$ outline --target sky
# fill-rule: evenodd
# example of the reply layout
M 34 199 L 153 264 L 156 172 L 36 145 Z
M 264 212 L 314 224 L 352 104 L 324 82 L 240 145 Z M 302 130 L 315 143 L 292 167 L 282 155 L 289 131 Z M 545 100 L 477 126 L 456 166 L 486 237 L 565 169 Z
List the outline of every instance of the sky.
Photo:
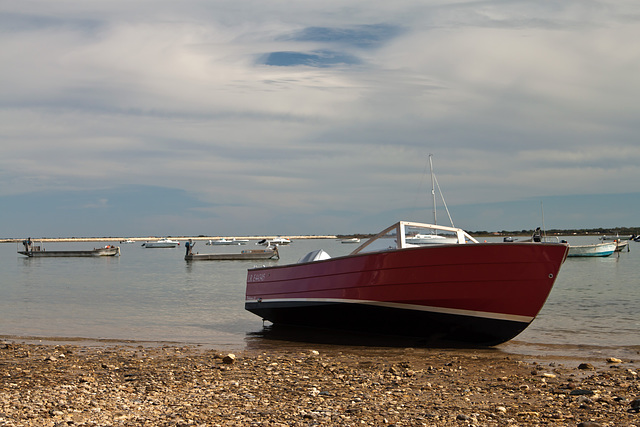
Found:
M 398 0 L 393 2 L 348 0 L 268 1 L 164 0 L 0 1 L 0 237 L 325 235 L 376 232 L 399 220 L 433 222 L 429 154 L 433 154 L 433 169 L 456 227 L 490 231 L 550 228 L 640 227 L 640 48 L 640 3 L 633 1 L 463 1 Z M 437 223 L 449 224 L 442 205 L 437 208 Z

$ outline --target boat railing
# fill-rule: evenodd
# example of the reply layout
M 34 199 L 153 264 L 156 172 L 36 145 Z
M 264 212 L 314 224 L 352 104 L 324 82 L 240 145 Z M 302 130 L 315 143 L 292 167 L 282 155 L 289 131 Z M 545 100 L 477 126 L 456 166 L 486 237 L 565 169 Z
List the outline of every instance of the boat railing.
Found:
M 457 238 L 457 244 L 475 243 L 479 243 L 476 239 L 460 228 L 431 224 L 404 221 L 400 221 L 387 228 L 371 238 L 354 250 L 351 254 L 352 256 L 361 252 L 376 241 L 380 240 L 386 237 L 395 237 L 395 246 L 389 249 L 402 249 L 414 246 L 406 243 L 407 233 L 407 229 L 418 229 L 436 231 L 441 231 L 449 233 Z

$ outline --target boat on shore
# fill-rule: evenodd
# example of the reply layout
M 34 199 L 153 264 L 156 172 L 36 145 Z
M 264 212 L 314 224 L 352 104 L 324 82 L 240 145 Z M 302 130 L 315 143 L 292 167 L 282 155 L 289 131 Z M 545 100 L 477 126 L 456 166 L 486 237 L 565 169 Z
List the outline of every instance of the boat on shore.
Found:
M 167 238 L 164 238 L 159 240 L 151 242 L 146 242 L 142 244 L 143 247 L 148 248 L 174 248 L 179 245 L 179 241 L 175 241 Z
M 210 260 L 267 260 L 272 259 L 276 260 L 279 259 L 279 254 L 277 246 L 272 248 L 251 250 L 244 250 L 239 253 L 228 253 L 190 254 L 185 255 L 185 261 Z
M 239 239 L 231 238 L 233 239 L 220 238 L 222 239 L 214 240 L 210 240 L 205 244 L 208 245 L 245 245 L 250 241 L 247 239 Z
M 32 258 L 55 257 L 89 257 L 112 256 L 120 256 L 120 247 L 111 245 L 107 245 L 103 247 L 86 250 L 45 250 L 45 249 L 41 242 L 40 244 L 24 243 L 27 241 L 23 242 L 24 250 L 18 250 L 17 252 L 22 255 Z
M 333 258 L 322 250 L 311 252 L 294 264 L 251 268 L 247 273 L 245 309 L 274 324 L 343 330 L 416 338 L 421 343 L 454 341 L 474 345 L 496 345 L 515 337 L 533 321 L 545 303 L 567 254 L 568 246 L 564 244 L 539 242 L 480 243 L 462 229 L 429 224 L 400 221 L 360 245 L 349 255 Z M 415 234 L 416 229 L 427 233 L 431 230 L 451 233 L 457 236 L 457 243 L 415 246 L 406 243 L 406 236 Z
M 606 257 L 611 255 L 615 252 L 617 247 L 615 242 L 607 242 L 609 243 L 604 243 L 584 245 L 569 245 L 568 257 Z

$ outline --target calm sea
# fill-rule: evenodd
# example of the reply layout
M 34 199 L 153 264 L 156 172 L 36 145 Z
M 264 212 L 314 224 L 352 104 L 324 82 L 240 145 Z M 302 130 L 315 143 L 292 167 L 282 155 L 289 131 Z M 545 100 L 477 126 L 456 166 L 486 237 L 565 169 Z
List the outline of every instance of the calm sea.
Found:
M 261 319 L 244 310 L 244 293 L 247 268 L 257 265 L 294 262 L 311 250 L 322 248 L 333 256 L 347 254 L 357 246 L 327 239 L 301 239 L 281 248 L 280 261 L 203 261 L 187 263 L 183 260 L 184 242 L 176 249 L 144 249 L 140 243 L 121 245 L 121 257 L 75 258 L 27 258 L 16 253 L 16 244 L 0 244 L 0 270 L 2 274 L 0 289 L 0 337 L 6 339 L 25 337 L 40 339 L 63 338 L 73 339 L 189 343 L 220 349 L 239 350 L 267 344 Z M 638 358 L 640 350 L 640 243 L 629 242 L 630 251 L 604 258 L 569 258 L 563 266 L 550 297 L 536 320 L 515 339 L 497 348 L 502 351 L 524 354 L 597 355 Z M 45 243 L 46 249 L 91 249 L 107 243 L 77 243 Z M 195 249 L 200 253 L 238 251 L 245 246 L 208 246 L 199 241 Z M 563 237 L 572 244 L 597 243 L 597 237 Z M 254 240 L 245 248 L 256 248 Z

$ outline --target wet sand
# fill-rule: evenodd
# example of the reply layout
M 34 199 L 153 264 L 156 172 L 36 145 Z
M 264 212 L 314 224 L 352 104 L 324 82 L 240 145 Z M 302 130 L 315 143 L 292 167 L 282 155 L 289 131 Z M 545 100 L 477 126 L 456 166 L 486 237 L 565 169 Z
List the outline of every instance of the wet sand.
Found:
M 637 374 L 640 362 L 633 360 L 576 360 L 564 358 L 511 355 L 491 349 L 439 349 L 360 347 L 273 343 L 263 348 L 256 347 L 233 354 L 196 346 L 155 345 L 135 343 L 61 344 L 36 344 L 14 340 L 0 341 L 0 426 L 354 426 L 358 425 L 383 426 L 640 426 L 640 381 Z

